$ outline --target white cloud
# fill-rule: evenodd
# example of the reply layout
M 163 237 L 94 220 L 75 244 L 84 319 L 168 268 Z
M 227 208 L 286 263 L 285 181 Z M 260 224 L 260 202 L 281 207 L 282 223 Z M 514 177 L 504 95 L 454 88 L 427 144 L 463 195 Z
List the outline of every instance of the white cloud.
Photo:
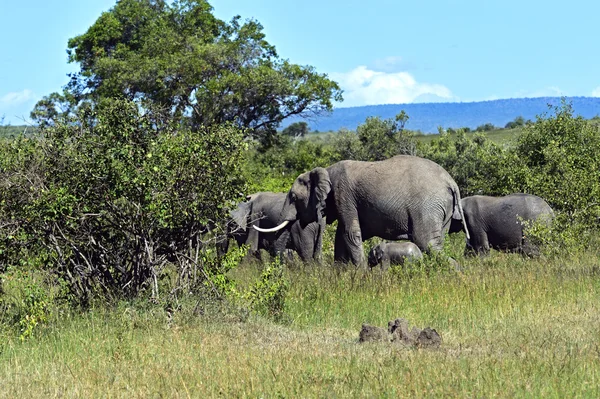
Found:
M 440 101 L 457 101 L 448 88 L 440 84 L 418 83 L 413 76 L 407 72 L 395 72 L 391 73 L 372 70 L 365 66 L 360 66 L 349 72 L 345 73 L 333 73 L 329 76 L 339 83 L 344 92 L 344 98 L 343 107 L 354 106 L 384 104 L 411 103 L 423 98 L 434 98 Z
M 600 86 L 596 88 L 592 91 L 591 95 L 594 97 L 600 97 Z
M 6 107 L 19 105 L 34 99 L 35 96 L 32 90 L 25 89 L 19 92 L 10 92 L 1 97 L 0 98 L 0 106 Z

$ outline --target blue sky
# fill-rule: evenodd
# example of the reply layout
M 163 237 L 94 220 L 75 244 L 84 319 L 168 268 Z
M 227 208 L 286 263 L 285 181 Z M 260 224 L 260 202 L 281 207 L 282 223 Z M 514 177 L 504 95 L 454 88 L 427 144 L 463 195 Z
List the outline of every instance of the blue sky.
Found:
M 552 0 L 434 0 L 407 1 L 387 0 L 305 0 L 301 2 L 285 0 L 211 0 L 215 15 L 228 21 L 237 13 L 244 18 L 254 18 L 263 24 L 268 41 L 276 46 L 279 55 L 295 63 L 310 65 L 338 81 L 344 90 L 345 101 L 338 106 L 441 101 L 475 101 L 517 97 L 562 96 L 600 96 L 600 36 L 597 31 L 600 2 L 585 0 L 558 1 Z M 43 96 L 61 89 L 67 82 L 67 73 L 77 71 L 77 65 L 67 65 L 66 48 L 68 39 L 85 32 L 101 13 L 114 6 L 115 0 L 69 0 L 51 1 L 29 0 L 7 1 L 0 6 L 0 117 L 4 115 L 4 124 L 23 124 L 35 103 Z

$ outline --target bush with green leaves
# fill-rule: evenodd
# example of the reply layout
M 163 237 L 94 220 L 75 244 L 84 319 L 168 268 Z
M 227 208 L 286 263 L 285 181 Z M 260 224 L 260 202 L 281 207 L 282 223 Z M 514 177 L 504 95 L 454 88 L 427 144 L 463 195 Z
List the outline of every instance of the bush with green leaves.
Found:
M 267 149 L 257 148 L 249 154 L 244 170 L 249 184 L 248 194 L 260 191 L 282 192 L 288 191 L 297 176 L 318 166 L 327 167 L 332 161 L 334 150 L 331 145 L 319 138 L 293 140 L 287 136 L 280 136 L 278 143 Z
M 464 130 L 459 129 L 454 136 L 444 131 L 439 138 L 427 143 L 420 143 L 418 150 L 418 155 L 431 160 L 437 163 L 447 170 L 457 183 L 462 197 L 474 195 L 505 195 L 515 191 L 519 177 L 519 173 L 523 173 L 522 169 L 513 167 L 519 163 L 519 159 L 509 150 L 492 142 L 483 134 L 467 135 Z
M 496 129 L 496 127 L 491 123 L 486 123 L 484 124 L 479 126 L 474 130 L 477 132 L 486 132 L 491 131 Z
M 279 257 L 275 257 L 273 261 L 266 265 L 257 282 L 244 294 L 244 298 L 252 311 L 260 315 L 271 318 L 277 321 L 281 321 L 285 315 L 285 310 L 286 300 L 289 289 L 289 283 L 284 274 L 284 267 Z
M 600 129 L 580 116 L 574 116 L 572 106 L 563 101 L 562 105 L 549 107 L 554 113 L 550 116 L 546 114 L 537 117 L 535 122 L 526 126 L 516 142 L 515 155 L 523 161 L 523 166 L 526 170 L 521 184 L 527 191 L 543 197 L 555 210 L 566 214 L 569 223 L 581 223 L 587 226 L 595 226 L 600 215 L 600 160 Z
M 243 132 L 229 125 L 217 126 L 192 132 L 169 123 L 162 113 L 146 109 L 143 113 L 136 103 L 123 100 L 106 100 L 92 114 L 80 115 L 45 129 L 37 140 L 17 139 L 3 146 L 3 156 L 0 164 L 0 262 L 4 266 L 18 266 L 24 259 L 35 260 L 38 267 L 53 271 L 58 279 L 66 281 L 75 300 L 84 304 L 97 294 L 109 298 L 132 297 L 147 289 L 157 296 L 157 279 L 167 262 L 180 254 L 188 259 L 198 259 L 195 253 L 202 250 L 201 233 L 225 216 L 229 205 L 242 197 L 245 187 L 241 167 L 246 144 L 243 140 Z
M 383 119 L 379 117 L 368 117 L 365 122 L 357 127 L 356 132 L 362 148 L 359 154 L 360 158 L 356 160 L 374 161 L 385 160 L 395 155 L 402 154 L 414 155 L 416 152 L 416 142 L 411 132 L 404 129 L 405 124 L 408 120 L 408 115 L 402 110 L 395 118 Z

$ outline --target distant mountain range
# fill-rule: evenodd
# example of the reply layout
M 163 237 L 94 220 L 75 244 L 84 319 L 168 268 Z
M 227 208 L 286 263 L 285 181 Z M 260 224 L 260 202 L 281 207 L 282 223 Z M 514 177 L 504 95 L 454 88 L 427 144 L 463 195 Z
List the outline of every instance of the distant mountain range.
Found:
M 469 127 L 473 129 L 488 122 L 498 127 L 502 127 L 519 116 L 529 119 L 534 120 L 536 116 L 549 111 L 548 104 L 560 105 L 561 97 L 540 97 L 538 98 L 516 98 L 476 102 L 395 104 L 377 105 L 343 108 L 336 108 L 331 114 L 309 118 L 290 118 L 283 123 L 283 128 L 294 122 L 305 120 L 313 131 L 336 131 L 342 128 L 353 130 L 370 116 L 378 116 L 384 119 L 392 118 L 402 110 L 408 114 L 409 119 L 405 127 L 411 130 L 420 131 L 424 133 L 437 133 L 438 127 L 449 128 Z M 594 97 L 565 97 L 566 101 L 572 104 L 575 115 L 580 115 L 587 119 L 592 118 L 600 114 L 600 98 Z

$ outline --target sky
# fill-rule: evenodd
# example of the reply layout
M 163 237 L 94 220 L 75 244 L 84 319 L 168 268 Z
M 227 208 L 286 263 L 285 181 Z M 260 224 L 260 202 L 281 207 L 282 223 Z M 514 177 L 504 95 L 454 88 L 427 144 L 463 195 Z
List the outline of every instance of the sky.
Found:
M 589 0 L 412 0 L 305 0 L 301 2 L 286 0 L 211 0 L 215 16 L 228 22 L 234 15 L 257 20 L 263 25 L 267 41 L 275 46 L 280 57 L 302 65 L 310 65 L 339 83 L 344 92 L 344 101 L 337 107 L 420 102 L 468 102 L 508 98 L 554 96 L 600 96 L 600 43 L 598 29 L 600 2 Z M 115 5 L 116 0 L 0 0 L 0 118 L 4 117 L 4 124 L 21 125 L 28 122 L 30 111 L 38 100 L 54 91 L 61 91 L 68 80 L 67 73 L 78 71 L 78 64 L 67 64 L 67 40 L 85 32 L 101 14 Z

